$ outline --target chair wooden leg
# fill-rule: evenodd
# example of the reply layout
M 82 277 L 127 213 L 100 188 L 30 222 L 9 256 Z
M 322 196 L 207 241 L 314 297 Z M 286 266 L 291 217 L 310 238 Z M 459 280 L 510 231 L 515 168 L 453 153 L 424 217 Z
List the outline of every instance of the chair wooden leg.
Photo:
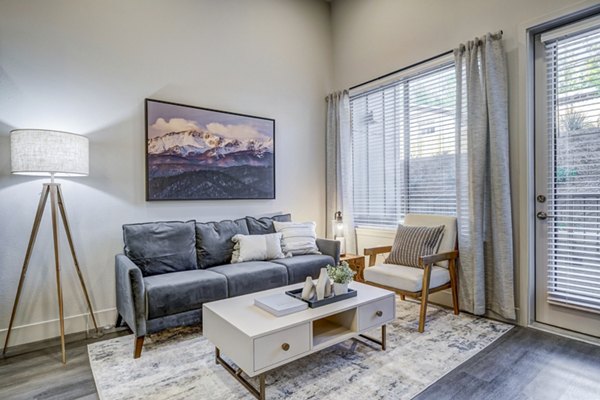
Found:
M 424 332 L 425 323 L 429 290 L 431 270 L 431 265 L 426 265 L 424 269 L 422 288 L 421 301 L 421 305 L 419 323 L 418 331 L 421 333 Z
M 140 358 L 142 351 L 144 339 L 145 337 L 143 336 L 135 338 L 135 342 L 134 359 Z
M 451 283 L 451 288 L 453 304 L 453 310 L 455 315 L 459 315 L 459 308 L 458 287 L 458 283 L 456 267 L 455 260 L 450 260 L 449 268 Z
M 403 300 L 404 302 L 405 298 L 405 295 L 401 294 L 400 296 L 401 300 Z

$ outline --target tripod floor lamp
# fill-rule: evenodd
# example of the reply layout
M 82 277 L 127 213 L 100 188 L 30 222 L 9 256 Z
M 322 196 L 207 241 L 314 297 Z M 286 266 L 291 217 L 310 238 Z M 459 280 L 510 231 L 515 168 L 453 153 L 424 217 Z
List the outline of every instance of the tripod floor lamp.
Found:
M 86 137 L 70 133 L 45 130 L 21 130 L 12 130 L 10 134 L 11 156 L 11 169 L 13 174 L 40 176 L 50 176 L 50 183 L 44 183 L 27 248 L 14 302 L 4 346 L 3 354 L 6 352 L 29 263 L 48 198 L 50 196 L 50 206 L 52 225 L 54 255 L 60 326 L 62 362 L 66 364 L 64 321 L 63 298 L 61 282 L 61 267 L 59 253 L 59 218 L 61 218 L 74 264 L 95 329 L 98 330 L 90 299 L 75 251 L 60 184 L 54 182 L 54 176 L 87 176 L 89 172 L 89 145 Z

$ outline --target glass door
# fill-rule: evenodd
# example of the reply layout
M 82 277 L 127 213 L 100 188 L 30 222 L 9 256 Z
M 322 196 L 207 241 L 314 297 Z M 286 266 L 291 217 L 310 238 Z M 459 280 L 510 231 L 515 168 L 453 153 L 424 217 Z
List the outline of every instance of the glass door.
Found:
M 543 323 L 594 336 L 600 337 L 600 19 L 592 18 L 536 36 L 535 59 L 535 98 L 536 252 L 536 320 Z

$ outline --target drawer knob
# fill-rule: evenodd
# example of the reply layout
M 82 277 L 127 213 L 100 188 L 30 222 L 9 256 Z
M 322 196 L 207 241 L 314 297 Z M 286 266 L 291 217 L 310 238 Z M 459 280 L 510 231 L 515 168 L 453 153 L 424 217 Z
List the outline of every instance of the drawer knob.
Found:
M 291 346 L 287 343 L 283 343 L 282 346 L 281 346 L 284 351 L 288 351 L 290 347 Z
M 384 313 L 380 310 L 376 311 L 376 316 L 381 317 L 383 314 Z

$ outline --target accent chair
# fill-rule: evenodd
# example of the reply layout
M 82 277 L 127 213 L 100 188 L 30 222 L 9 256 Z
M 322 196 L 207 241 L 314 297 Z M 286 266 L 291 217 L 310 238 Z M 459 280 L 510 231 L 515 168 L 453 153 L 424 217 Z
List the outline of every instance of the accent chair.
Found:
M 369 257 L 369 262 L 364 271 L 364 278 L 366 283 L 393 291 L 400 295 L 402 301 L 407 296 L 420 299 L 421 305 L 418 332 L 424 332 L 428 298 L 429 294 L 451 288 L 454 315 L 459 315 L 458 292 L 458 279 L 456 262 L 458 258 L 457 243 L 457 222 L 455 217 L 438 215 L 412 214 L 407 214 L 404 221 L 403 225 L 408 226 L 433 227 L 443 225 L 444 229 L 439 244 L 438 253 L 419 256 L 418 267 L 383 263 L 377 263 L 377 255 L 392 252 L 392 246 L 384 246 L 364 249 L 364 255 Z

